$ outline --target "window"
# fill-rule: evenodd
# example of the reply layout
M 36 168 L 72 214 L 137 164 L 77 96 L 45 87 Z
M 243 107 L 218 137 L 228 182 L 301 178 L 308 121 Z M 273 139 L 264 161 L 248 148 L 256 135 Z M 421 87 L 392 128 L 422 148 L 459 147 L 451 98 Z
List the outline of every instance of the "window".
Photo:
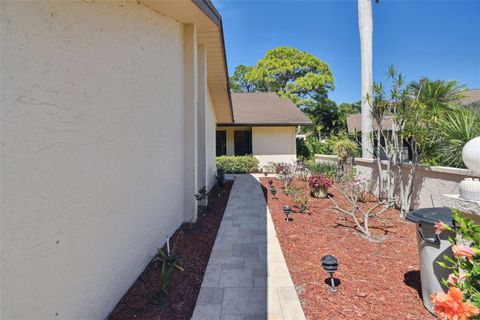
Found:
M 226 155 L 226 131 L 224 130 L 217 130 L 216 133 L 216 156 L 221 156 Z
M 252 153 L 252 131 L 248 131 L 244 130 L 246 131 L 235 131 L 234 134 L 234 142 L 235 154 L 236 156 L 251 155 Z

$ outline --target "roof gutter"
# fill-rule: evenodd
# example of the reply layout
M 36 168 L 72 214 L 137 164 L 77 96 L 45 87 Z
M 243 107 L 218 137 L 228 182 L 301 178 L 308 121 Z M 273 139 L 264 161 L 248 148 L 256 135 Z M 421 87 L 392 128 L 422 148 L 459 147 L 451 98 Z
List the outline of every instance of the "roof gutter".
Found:
M 304 126 L 308 126 L 313 124 L 311 123 L 219 123 L 218 122 L 217 127 L 289 127 Z

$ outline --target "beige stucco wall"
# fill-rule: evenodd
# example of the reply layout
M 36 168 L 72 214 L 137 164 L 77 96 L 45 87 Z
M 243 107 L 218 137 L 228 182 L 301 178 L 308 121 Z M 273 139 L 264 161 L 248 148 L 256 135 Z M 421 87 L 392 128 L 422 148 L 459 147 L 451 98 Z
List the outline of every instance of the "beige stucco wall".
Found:
M 237 130 L 251 130 L 251 128 L 249 127 L 243 127 L 239 126 L 237 127 L 217 127 L 217 130 L 221 130 L 226 131 L 226 136 L 227 140 L 226 145 L 226 150 L 227 156 L 234 156 L 235 154 L 234 136 L 234 132 Z M 252 139 L 253 141 L 253 136 Z
M 227 156 L 233 156 L 235 155 L 234 140 L 234 129 L 232 128 L 228 128 L 226 129 L 227 143 L 226 148 Z
M 296 127 L 239 127 L 218 127 L 217 130 L 226 130 L 227 143 L 226 150 L 228 156 L 234 156 L 234 131 L 241 130 L 252 130 L 252 153 L 259 161 L 259 166 L 260 168 L 267 165 L 271 162 L 286 162 L 290 163 L 296 161 Z
M 215 183 L 216 165 L 216 123 L 215 112 L 212 101 L 210 92 L 207 89 L 206 120 L 206 146 L 205 144 L 206 163 L 207 173 L 206 171 L 207 181 L 207 189 L 211 189 Z
M 216 165 L 215 160 L 215 143 L 216 137 L 215 133 L 216 127 L 216 116 L 211 94 L 207 84 L 207 71 L 208 67 L 207 62 L 207 52 L 205 47 L 199 45 L 198 56 L 198 113 L 197 123 L 198 135 L 198 184 L 197 188 L 201 188 L 202 186 L 206 186 L 208 191 L 212 188 L 215 182 Z
M 474 176 L 471 170 L 446 167 L 426 166 L 420 166 L 417 170 L 417 175 L 414 184 L 414 193 L 416 196 L 413 200 L 413 209 L 437 206 L 451 206 L 456 203 L 441 195 L 444 194 L 459 194 L 459 183 L 466 177 L 470 177 Z M 374 182 L 378 181 L 378 166 L 374 159 L 355 159 L 356 167 L 359 173 L 373 180 L 373 187 L 376 191 L 379 185 Z M 336 156 L 320 155 L 316 155 L 316 161 L 336 161 Z M 403 173 L 408 174 L 408 168 L 405 168 Z M 385 176 L 385 168 L 383 166 L 382 175 Z
M 261 167 L 266 165 L 270 162 L 288 162 L 290 163 L 296 161 L 296 131 L 295 127 L 252 127 L 252 148 L 253 154 L 259 161 L 259 166 Z
M 168 236 L 179 227 L 183 219 L 183 154 L 182 143 L 184 135 L 183 28 L 181 24 L 134 2 L 39 2 L 1 1 L 1 188 L 1 319 L 104 319 Z

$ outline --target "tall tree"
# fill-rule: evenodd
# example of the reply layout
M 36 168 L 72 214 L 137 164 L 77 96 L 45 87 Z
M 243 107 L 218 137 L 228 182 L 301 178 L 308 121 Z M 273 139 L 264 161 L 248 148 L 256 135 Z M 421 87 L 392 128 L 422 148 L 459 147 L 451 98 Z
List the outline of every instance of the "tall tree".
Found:
M 456 81 L 450 80 L 431 80 L 425 77 L 416 82 L 411 82 L 410 87 L 413 95 L 418 96 L 418 101 L 427 107 L 432 117 L 433 124 L 436 124 L 443 115 L 444 112 L 450 111 L 458 106 L 459 102 L 462 97 L 462 93 L 465 91 L 465 87 L 461 85 Z
M 361 79 L 362 115 L 362 158 L 373 158 L 373 146 L 371 138 L 372 128 L 372 121 L 369 104 L 366 97 L 372 95 L 372 87 L 373 81 L 372 72 L 372 37 L 373 29 L 372 6 L 371 0 L 358 0 L 358 18 L 361 49 Z
M 230 87 L 233 92 L 252 92 L 256 91 L 256 84 L 246 79 L 246 74 L 254 67 L 242 65 L 238 65 L 235 70 L 234 74 L 230 77 Z
M 338 125 L 338 109 L 336 103 L 328 99 L 328 91 L 334 89 L 334 79 L 331 71 L 326 63 L 309 53 L 290 47 L 278 47 L 268 51 L 262 59 L 258 61 L 256 65 L 251 67 L 242 65 L 237 66 L 234 74 L 230 79 L 231 88 L 233 92 L 275 92 L 279 95 L 290 99 L 303 111 L 309 116 L 314 124 L 310 129 L 316 136 L 327 135 Z
M 334 89 L 334 80 L 333 75 L 328 65 L 317 57 L 294 48 L 284 46 L 269 50 L 266 54 L 250 71 L 246 73 L 245 78 L 252 83 L 255 83 L 258 91 L 269 91 L 278 93 L 281 96 L 287 97 L 293 101 L 299 108 L 309 108 L 317 106 L 325 100 L 328 96 L 328 91 Z

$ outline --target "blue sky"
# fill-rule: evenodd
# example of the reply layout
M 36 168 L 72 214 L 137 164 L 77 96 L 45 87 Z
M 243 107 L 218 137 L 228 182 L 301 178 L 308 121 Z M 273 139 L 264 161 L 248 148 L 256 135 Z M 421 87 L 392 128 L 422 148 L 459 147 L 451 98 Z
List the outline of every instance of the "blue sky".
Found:
M 223 19 L 229 74 L 233 74 L 235 67 L 240 64 L 254 65 L 265 53 L 269 49 L 285 45 L 309 52 L 328 63 L 334 75 L 336 88 L 329 96 L 337 102 L 351 102 L 360 100 L 360 54 L 357 13 L 357 1 L 334 0 L 330 1 L 255 1 L 213 0 Z M 405 74 L 408 80 L 418 80 L 422 75 L 434 79 L 455 79 L 471 88 L 480 88 L 480 0 L 460 1 L 395 1 L 381 0 L 379 4 L 373 4 L 374 48 L 374 81 L 383 81 L 388 66 L 392 64 Z

